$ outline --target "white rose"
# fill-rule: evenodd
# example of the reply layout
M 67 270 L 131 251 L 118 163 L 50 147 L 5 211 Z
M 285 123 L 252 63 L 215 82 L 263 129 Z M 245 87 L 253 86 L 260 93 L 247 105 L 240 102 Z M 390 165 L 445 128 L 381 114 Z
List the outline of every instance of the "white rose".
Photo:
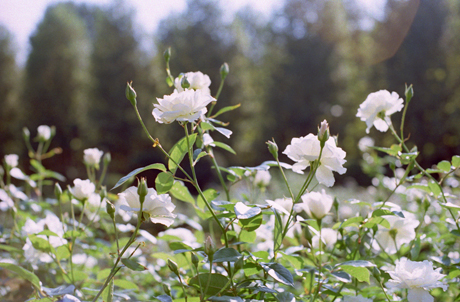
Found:
M 95 186 L 89 179 L 85 180 L 82 180 L 78 178 L 74 180 L 74 187 L 69 189 L 72 195 L 76 198 L 81 200 L 84 199 L 88 198 L 92 195 L 91 194 L 95 192 Z
M 84 162 L 90 166 L 98 166 L 101 158 L 104 152 L 96 148 L 89 148 L 84 150 Z
M 37 136 L 39 140 L 45 141 L 49 139 L 50 139 L 51 135 L 51 129 L 49 126 L 45 125 L 42 125 L 37 128 L 37 132 L 38 132 Z
M 257 171 L 254 177 L 254 183 L 256 186 L 267 187 L 271 179 L 271 175 L 270 175 L 269 171 L 263 170 L 257 170 Z
M 184 74 L 184 75 L 177 78 L 176 78 L 174 83 L 175 87 L 179 92 L 184 91 L 184 87 L 183 89 L 181 83 L 183 77 L 185 77 L 191 86 L 187 89 L 201 90 L 206 93 L 210 95 L 210 89 L 209 87 L 211 83 L 209 76 L 199 71 L 195 72 L 188 72 Z
M 406 258 L 399 259 L 401 260 L 396 260 L 396 268 L 392 271 L 387 271 L 391 278 L 386 284 L 386 287 L 391 288 L 395 288 L 408 289 L 408 293 L 407 298 L 409 302 L 433 302 L 434 298 L 430 295 L 428 291 L 433 288 L 441 287 L 446 292 L 448 285 L 440 281 L 445 275 L 440 273 L 441 268 L 434 270 L 432 262 L 426 260 L 422 262 L 411 261 Z
M 293 138 L 290 145 L 288 145 L 283 153 L 296 162 L 292 167 L 292 170 L 297 173 L 303 174 L 303 170 L 310 166 L 310 162 L 317 160 L 321 151 L 321 146 L 317 136 L 309 133 L 307 136 L 298 138 Z M 325 143 L 321 156 L 320 165 L 316 172 L 316 177 L 319 183 L 323 184 L 331 188 L 335 181 L 332 171 L 335 171 L 341 174 L 345 173 L 347 169 L 342 166 L 346 162 L 345 158 L 346 154 L 341 148 L 337 147 L 334 138 L 330 137 Z
M 150 220 L 154 223 L 159 223 L 164 225 L 169 226 L 173 223 L 176 215 L 171 212 L 175 209 L 175 205 L 171 201 L 171 197 L 167 194 L 162 194 L 158 195 L 156 191 L 152 188 L 148 188 L 148 192 L 145 198 L 143 205 L 143 212 L 148 214 L 150 216 Z M 137 192 L 138 188 L 133 186 L 127 189 L 123 192 L 118 194 L 119 196 L 119 201 L 121 204 L 120 209 L 131 212 L 137 213 L 140 209 L 140 203 L 139 196 Z
M 305 194 L 301 197 L 303 202 L 303 203 L 295 205 L 297 208 L 302 209 L 311 217 L 315 219 L 321 219 L 328 214 L 332 207 L 333 201 L 333 197 L 327 194 L 322 189 L 322 192 L 310 192 Z
M 382 132 L 386 132 L 391 124 L 391 120 L 389 116 L 396 112 L 400 111 L 403 107 L 403 101 L 395 91 L 391 93 L 386 90 L 381 90 L 376 92 L 369 94 L 365 101 L 359 107 L 357 115 L 361 120 L 366 122 L 367 127 L 366 131 L 368 134 L 370 129 L 373 125 L 378 130 Z
M 4 155 L 4 159 L 7 165 L 11 168 L 13 168 L 17 166 L 18 164 L 19 156 L 15 154 Z
M 404 212 L 404 218 L 398 216 L 388 215 L 381 216 L 388 221 L 390 225 L 389 229 L 382 226 L 378 224 L 378 230 L 375 237 L 379 245 L 383 248 L 386 253 L 392 254 L 396 253 L 399 248 L 404 244 L 408 244 L 416 238 L 415 228 L 419 225 L 419 221 L 415 219 L 414 215 L 408 212 Z M 375 249 L 379 247 L 378 245 L 374 245 Z
M 157 98 L 158 104 L 154 104 L 155 108 L 152 113 L 156 121 L 160 123 L 170 123 L 176 120 L 179 121 L 185 121 L 192 122 L 198 119 L 207 112 L 206 106 L 216 99 L 200 90 L 187 90 L 180 92 L 176 90 L 170 95 L 165 95 L 163 99 Z
M 321 240 L 325 246 L 326 250 L 332 250 L 334 246 L 337 241 L 338 233 L 336 230 L 329 228 L 322 228 L 321 231 Z M 312 239 L 312 244 L 314 248 L 318 249 L 319 247 L 319 239 L 320 239 L 319 235 L 315 235 Z

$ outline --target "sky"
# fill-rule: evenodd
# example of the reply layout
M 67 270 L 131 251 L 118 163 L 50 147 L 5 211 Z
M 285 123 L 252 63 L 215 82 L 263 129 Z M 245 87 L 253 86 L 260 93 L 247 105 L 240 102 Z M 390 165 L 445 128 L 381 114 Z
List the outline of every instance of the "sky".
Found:
M 16 48 L 18 52 L 17 60 L 20 65 L 24 65 L 29 49 L 29 37 L 43 17 L 46 9 L 49 5 L 54 3 L 63 2 L 62 0 L 0 0 L 0 24 L 3 24 L 14 35 Z M 135 21 L 147 34 L 153 34 L 157 27 L 160 20 L 166 17 L 173 12 L 179 12 L 185 9 L 186 5 L 186 0 L 125 0 L 129 6 L 132 6 L 136 10 Z M 221 1 L 221 5 L 225 13 L 232 14 L 245 5 L 250 4 L 257 11 L 268 17 L 272 11 L 278 7 L 282 2 L 278 0 L 232 0 L 230 1 Z M 102 5 L 109 5 L 113 0 L 72 0 L 76 3 L 88 3 Z
M 54 3 L 63 2 L 63 0 L 0 0 L 0 23 L 7 27 L 8 30 L 13 33 L 17 52 L 17 60 L 20 65 L 24 65 L 29 49 L 29 37 L 43 17 L 46 9 L 49 5 Z M 125 0 L 129 6 L 132 6 L 136 10 L 135 21 L 148 36 L 154 33 L 160 21 L 173 12 L 179 12 L 185 9 L 186 5 L 186 0 Z M 221 0 L 221 5 L 225 13 L 230 16 L 243 6 L 250 5 L 255 10 L 267 17 L 275 10 L 279 8 L 284 1 L 278 0 Z M 370 15 L 378 19 L 383 12 L 383 6 L 386 0 L 357 0 L 365 11 Z M 113 0 L 72 0 L 76 3 L 88 3 L 102 5 L 109 5 Z M 146 39 L 146 41 L 152 41 L 152 39 Z

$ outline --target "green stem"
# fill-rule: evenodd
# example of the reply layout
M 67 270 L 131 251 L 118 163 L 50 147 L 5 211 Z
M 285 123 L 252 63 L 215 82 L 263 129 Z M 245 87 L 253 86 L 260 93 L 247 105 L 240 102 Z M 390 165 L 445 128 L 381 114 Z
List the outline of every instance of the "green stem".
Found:
M 210 117 L 212 114 L 212 112 L 216 103 L 217 103 L 217 101 L 220 95 L 224 84 L 224 80 L 221 80 L 220 85 L 218 89 L 218 91 L 215 98 L 216 101 L 212 102 L 212 103 L 207 116 Z

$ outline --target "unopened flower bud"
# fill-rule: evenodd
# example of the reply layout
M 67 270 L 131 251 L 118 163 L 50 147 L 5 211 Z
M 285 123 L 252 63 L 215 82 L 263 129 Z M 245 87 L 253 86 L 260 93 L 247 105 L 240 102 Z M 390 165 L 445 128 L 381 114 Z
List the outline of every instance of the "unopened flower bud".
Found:
M 186 77 L 187 76 L 183 76 L 181 80 L 181 87 L 184 89 L 186 89 L 190 87 L 190 84 Z
M 191 255 L 191 259 L 192 263 L 195 267 L 196 268 L 198 267 L 199 259 L 196 254 L 192 252 Z
M 104 154 L 103 158 L 103 162 L 106 167 L 111 161 L 111 154 L 108 152 Z
M 28 141 L 30 138 L 30 132 L 28 128 L 26 127 L 24 127 L 22 131 L 23 136 L 24 140 Z
M 62 189 L 59 184 L 60 183 L 55 183 L 54 193 L 57 199 L 60 200 L 62 193 Z
M 328 140 L 330 135 L 329 132 L 329 126 L 326 120 L 324 120 L 318 129 L 318 138 L 320 141 L 322 146 L 323 145 L 324 145 L 327 140 Z
M 102 186 L 99 194 L 101 198 L 101 200 L 102 200 L 107 197 L 107 190 L 106 186 Z
M 145 178 L 141 178 L 139 184 L 138 183 L 138 188 L 137 192 L 139 196 L 139 200 L 142 205 L 148 193 L 148 189 L 147 185 L 146 180 Z
M 115 216 L 115 206 L 108 200 L 106 200 L 106 210 L 109 215 L 113 220 Z
M 408 88 L 406 84 L 405 94 L 406 98 L 406 102 L 409 102 L 413 96 L 414 94 L 413 88 L 412 83 Z
M 220 71 L 221 79 L 224 80 L 227 76 L 229 72 L 229 67 L 227 63 L 223 63 L 220 69 Z
M 171 57 L 171 47 L 168 47 L 164 52 L 164 54 L 163 55 L 166 62 L 170 62 L 169 61 Z
M 209 236 L 208 236 L 205 242 L 204 252 L 209 256 L 207 257 L 212 257 L 213 253 L 214 255 L 215 249 L 214 244 L 212 238 Z
M 171 296 L 171 292 L 170 287 L 168 284 L 164 283 L 163 284 L 163 289 L 166 295 Z
M 177 264 L 173 261 L 169 259 L 167 260 L 167 264 L 169 268 L 172 272 L 178 276 L 179 276 L 179 273 Z
M 137 102 L 136 99 L 137 95 L 135 91 L 132 86 L 132 82 L 128 82 L 126 88 L 125 92 L 126 96 L 126 98 L 130 101 L 133 106 L 136 106 Z
M 269 151 L 275 159 L 276 161 L 278 158 L 278 151 L 279 149 L 273 138 L 273 141 L 269 141 L 265 143 L 269 146 L 268 147 Z
M 372 272 L 373 277 L 380 283 L 381 281 L 381 277 L 380 279 L 381 274 L 378 268 L 377 267 L 373 267 Z

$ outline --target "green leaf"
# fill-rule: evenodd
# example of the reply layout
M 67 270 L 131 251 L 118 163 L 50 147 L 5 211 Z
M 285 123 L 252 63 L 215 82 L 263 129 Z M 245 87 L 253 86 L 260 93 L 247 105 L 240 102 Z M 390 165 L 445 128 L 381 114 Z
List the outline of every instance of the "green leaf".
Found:
M 441 194 L 441 190 L 438 185 L 438 184 L 434 183 L 436 182 L 430 181 L 428 184 L 428 186 L 435 197 L 440 195 Z
M 252 277 L 257 274 L 258 274 L 261 269 L 260 268 L 257 264 L 253 263 L 246 263 L 243 265 L 243 269 L 245 276 L 253 278 Z
M 112 302 L 113 300 L 114 284 L 114 280 L 112 279 L 108 285 L 104 290 L 102 294 L 103 301 L 106 302 Z
M 168 172 L 163 172 L 159 173 L 155 180 L 155 187 L 158 194 L 164 194 L 168 192 L 172 187 L 174 183 L 174 178 L 172 174 Z
M 240 107 L 242 105 L 240 104 L 236 104 L 238 105 L 228 106 L 221 109 L 215 114 L 213 115 L 213 119 L 214 118 L 226 112 L 234 110 Z
M 137 271 L 142 271 L 147 270 L 147 268 L 140 264 L 132 260 L 127 258 L 125 258 L 121 259 L 121 261 L 124 265 L 132 270 Z
M 239 221 L 242 225 L 245 231 L 252 232 L 259 228 L 263 221 L 263 216 L 261 213 L 248 219 L 240 219 Z
M 70 257 L 70 253 L 68 245 L 66 244 L 67 245 L 63 245 L 56 248 L 56 254 L 55 254 L 58 260 L 66 259 Z
M 154 169 L 159 170 L 165 172 L 166 170 L 165 166 L 162 164 L 158 163 L 156 164 L 152 164 L 148 166 L 142 168 L 138 168 L 134 170 L 125 176 L 121 178 L 111 190 L 112 190 L 120 186 L 131 178 L 144 171 Z
M 231 302 L 244 302 L 244 300 L 239 297 L 231 296 L 224 296 L 216 297 L 218 296 L 214 296 L 207 299 L 210 301 L 214 301 Z
M 156 297 L 154 297 L 158 300 L 162 302 L 173 302 L 172 298 L 170 296 L 166 295 L 162 294 L 164 295 L 161 295 Z M 186 301 L 191 301 L 190 298 Z M 178 301 L 177 299 L 176 301 Z
M 194 133 L 190 135 L 189 134 L 188 140 L 187 142 L 187 137 L 185 137 L 178 141 L 171 149 L 169 153 L 170 154 L 170 158 L 168 161 L 168 167 L 171 173 L 175 173 L 178 167 L 178 166 L 182 161 L 184 157 L 188 152 L 188 147 L 193 148 L 193 146 L 196 140 L 197 135 L 198 134 Z
M 343 271 L 335 271 L 337 272 L 332 272 L 331 275 L 332 275 L 338 279 L 340 281 L 346 283 L 350 283 L 352 281 L 352 277 L 347 273 Z
M 202 129 L 202 130 L 206 131 L 209 130 L 213 130 L 216 128 L 213 125 L 207 122 L 201 122 L 200 125 Z
M 139 289 L 138 286 L 134 283 L 130 281 L 123 279 L 115 279 L 114 281 L 114 285 L 121 288 L 131 290 L 137 290 Z
M 363 260 L 352 260 L 354 261 L 349 261 L 339 264 L 336 265 L 336 267 L 346 265 L 346 266 L 361 267 L 376 267 L 376 265 L 369 261 Z
M 222 248 L 215 252 L 215 253 L 213 257 L 213 262 L 217 263 L 224 262 L 235 262 L 239 260 L 242 256 L 238 251 L 232 248 Z
M 44 230 L 34 235 L 38 235 L 53 236 L 58 237 L 60 236 L 55 233 L 49 230 Z
M 456 155 L 452 157 L 452 165 L 455 169 L 456 168 L 460 167 L 460 156 L 458 155 Z
M 240 232 L 239 236 L 239 240 L 243 242 L 252 243 L 256 241 L 257 236 L 256 232 L 252 231 L 248 231 L 244 229 Z
M 21 267 L 11 263 L 6 263 L 0 262 L 0 267 L 7 269 L 16 273 L 22 278 L 32 283 L 32 284 L 37 290 L 41 290 L 40 282 L 39 278 L 33 273 Z
M 204 291 L 206 286 L 209 281 L 209 285 L 206 290 L 205 295 L 214 295 L 224 290 L 228 287 L 229 283 L 229 279 L 221 274 L 215 273 L 209 274 L 211 273 L 202 273 L 190 279 L 189 285 L 197 286 L 200 291 Z M 200 283 L 204 287 L 200 289 Z
M 3 244 L 0 244 L 0 250 L 4 250 L 10 252 L 17 252 L 22 253 L 23 251 L 22 249 L 16 248 L 12 246 Z
M 211 188 L 204 191 L 203 194 L 206 199 L 209 203 L 216 198 L 219 194 L 216 190 Z M 199 195 L 197 198 L 197 204 L 200 209 L 205 209 L 206 207 L 205 203 L 202 197 Z
M 375 217 L 368 219 L 368 220 L 363 226 L 363 227 L 370 228 L 374 227 L 377 224 L 379 224 L 386 228 L 390 229 L 390 225 L 389 222 L 385 219 L 381 217 Z
M 285 259 L 290 262 L 293 268 L 297 269 L 301 269 L 303 266 L 304 261 L 303 261 L 302 257 L 286 254 L 282 252 L 280 253 L 283 255 L 283 259 Z
M 366 282 L 370 285 L 370 274 L 369 270 L 365 267 L 354 266 L 346 265 L 341 265 L 341 269 L 352 276 L 353 277 L 355 277 L 358 281 L 362 282 Z
M 295 295 L 287 291 L 285 291 L 283 292 L 278 294 L 277 296 L 277 300 L 280 302 L 295 302 L 296 300 Z
M 394 215 L 396 214 L 392 212 L 392 211 L 384 209 L 376 209 L 378 210 L 374 210 L 372 214 L 372 217 L 378 217 L 386 215 Z
M 29 235 L 29 238 L 34 248 L 45 252 L 53 253 L 54 249 L 51 245 L 48 240 L 42 238 L 35 235 Z
M 410 252 L 411 254 L 411 258 L 413 261 L 417 260 L 418 257 L 421 249 L 421 241 L 419 237 L 415 239 L 414 245 Z
M 292 274 L 282 265 L 278 263 L 272 263 L 264 264 L 266 263 L 261 263 L 262 268 L 273 278 L 277 281 L 290 286 L 294 286 L 294 282 Z
M 274 237 L 274 250 L 277 251 L 280 247 L 282 243 L 283 222 L 282 219 L 280 215 L 276 209 L 272 208 L 273 211 L 275 216 L 275 220 Z
M 341 224 L 340 228 L 344 228 L 351 225 L 355 225 L 355 226 L 359 227 L 360 224 L 363 220 L 364 219 L 360 216 L 355 216 L 357 217 L 353 217 L 346 220 Z
M 401 153 L 401 146 L 394 144 L 389 148 L 377 147 L 370 147 L 368 148 L 372 148 L 378 151 L 380 151 L 388 154 L 392 156 L 397 156 L 400 151 Z
M 106 269 L 99 271 L 97 274 L 97 280 L 105 280 L 109 275 L 111 271 L 111 269 Z
M 188 189 L 182 182 L 178 181 L 176 181 L 173 185 L 171 189 L 169 191 L 170 194 L 177 199 L 188 203 L 195 204 L 195 200 L 191 194 Z
M 217 145 L 215 146 L 221 148 L 235 155 L 236 155 L 236 152 L 228 145 L 224 143 L 216 141 L 214 141 L 213 144 Z
M 447 173 L 450 172 L 451 168 L 451 163 L 448 161 L 444 160 L 442 161 L 437 164 L 437 168 Z

